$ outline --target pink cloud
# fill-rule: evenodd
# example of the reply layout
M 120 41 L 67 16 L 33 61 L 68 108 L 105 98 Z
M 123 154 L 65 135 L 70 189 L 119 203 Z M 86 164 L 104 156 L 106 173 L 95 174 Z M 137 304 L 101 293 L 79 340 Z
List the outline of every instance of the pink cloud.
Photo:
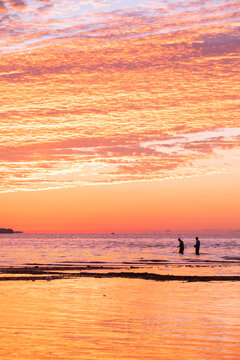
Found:
M 0 1 L 0 14 L 4 14 L 8 12 L 10 10 L 6 7 L 5 2 L 6 1 Z
M 221 28 L 225 32 L 234 20 L 237 15 L 234 4 L 228 2 L 222 1 L 219 5 L 213 4 L 209 1 L 195 2 L 178 2 L 164 5 L 165 12 L 162 7 L 154 9 L 154 12 L 143 7 L 135 9 L 124 9 L 111 12 L 92 12 L 88 26 L 85 21 L 83 24 L 81 18 L 69 21 L 70 19 L 64 16 L 59 19 L 58 8 L 59 4 L 51 1 L 39 1 L 39 7 L 32 8 L 30 3 L 26 3 L 22 0 L 9 0 L 8 6 L 12 6 L 15 10 L 19 9 L 27 14 L 26 21 L 23 16 L 20 21 L 16 13 L 13 18 L 5 21 L 4 28 L 9 35 L 6 45 L 10 48 L 12 43 L 12 50 L 16 41 L 23 47 L 28 46 L 45 46 L 45 41 L 56 41 L 74 38 L 95 37 L 100 41 L 108 42 L 133 38 L 153 36 L 160 35 L 164 38 L 166 34 L 179 37 L 175 32 L 189 31 L 191 35 L 197 39 L 202 36 L 203 26 L 206 27 L 206 34 L 214 26 L 218 33 Z M 76 5 L 70 3 L 61 5 L 62 14 L 71 14 L 71 9 L 77 11 Z M 50 11 L 49 17 L 43 19 L 42 12 L 45 9 Z M 107 1 L 94 1 L 94 5 L 106 5 Z M 5 3 L 1 4 L 5 8 Z
M 25 1 L 23 0 L 5 0 L 5 4 L 6 3 L 13 9 L 15 9 L 19 11 L 24 10 L 27 6 Z

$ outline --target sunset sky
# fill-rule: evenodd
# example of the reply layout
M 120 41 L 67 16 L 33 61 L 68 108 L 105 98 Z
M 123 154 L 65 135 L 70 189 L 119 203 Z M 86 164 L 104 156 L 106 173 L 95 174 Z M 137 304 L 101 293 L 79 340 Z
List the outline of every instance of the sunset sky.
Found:
M 240 232 L 240 64 L 239 60 L 240 38 L 240 5 L 239 1 L 219 0 L 178 1 L 174 0 L 0 0 L 0 82 L 1 86 L 0 111 L 0 227 L 9 227 L 26 232 L 102 233 L 117 232 Z

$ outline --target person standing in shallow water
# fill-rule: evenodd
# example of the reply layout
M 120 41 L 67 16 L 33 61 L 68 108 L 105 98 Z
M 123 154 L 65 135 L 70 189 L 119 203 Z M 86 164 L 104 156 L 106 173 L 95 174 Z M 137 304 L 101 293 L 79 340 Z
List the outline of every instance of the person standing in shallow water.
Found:
M 182 254 L 184 253 L 184 242 L 179 238 L 178 237 L 179 244 L 178 248 L 179 246 L 179 253 Z
M 200 242 L 197 236 L 196 238 L 196 242 L 194 246 L 195 248 L 195 254 L 198 255 L 199 255 L 200 246 Z

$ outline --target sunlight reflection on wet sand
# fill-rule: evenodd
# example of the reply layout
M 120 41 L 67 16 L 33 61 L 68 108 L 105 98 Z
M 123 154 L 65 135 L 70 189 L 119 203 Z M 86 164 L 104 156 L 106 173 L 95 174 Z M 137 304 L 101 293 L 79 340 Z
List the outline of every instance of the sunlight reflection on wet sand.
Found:
M 81 278 L 82 279 L 58 280 L 50 282 L 5 282 L 1 284 L 0 302 L 1 300 L 0 353 L 1 359 L 99 359 L 163 359 L 167 360 L 184 359 L 239 359 L 240 327 L 238 316 L 240 308 L 239 302 L 240 288 L 238 283 L 198 283 L 170 282 L 162 283 L 133 279 L 103 279 Z

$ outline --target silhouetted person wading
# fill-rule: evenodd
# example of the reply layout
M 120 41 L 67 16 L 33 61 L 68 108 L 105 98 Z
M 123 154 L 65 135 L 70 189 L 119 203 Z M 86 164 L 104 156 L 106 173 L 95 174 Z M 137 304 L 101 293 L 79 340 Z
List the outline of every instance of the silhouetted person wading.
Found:
M 198 255 L 199 255 L 200 246 L 200 242 L 197 236 L 196 238 L 196 242 L 194 246 L 195 248 L 195 254 Z
M 183 254 L 184 252 L 184 242 L 179 238 L 178 237 L 179 244 L 178 248 L 179 246 L 179 253 Z

